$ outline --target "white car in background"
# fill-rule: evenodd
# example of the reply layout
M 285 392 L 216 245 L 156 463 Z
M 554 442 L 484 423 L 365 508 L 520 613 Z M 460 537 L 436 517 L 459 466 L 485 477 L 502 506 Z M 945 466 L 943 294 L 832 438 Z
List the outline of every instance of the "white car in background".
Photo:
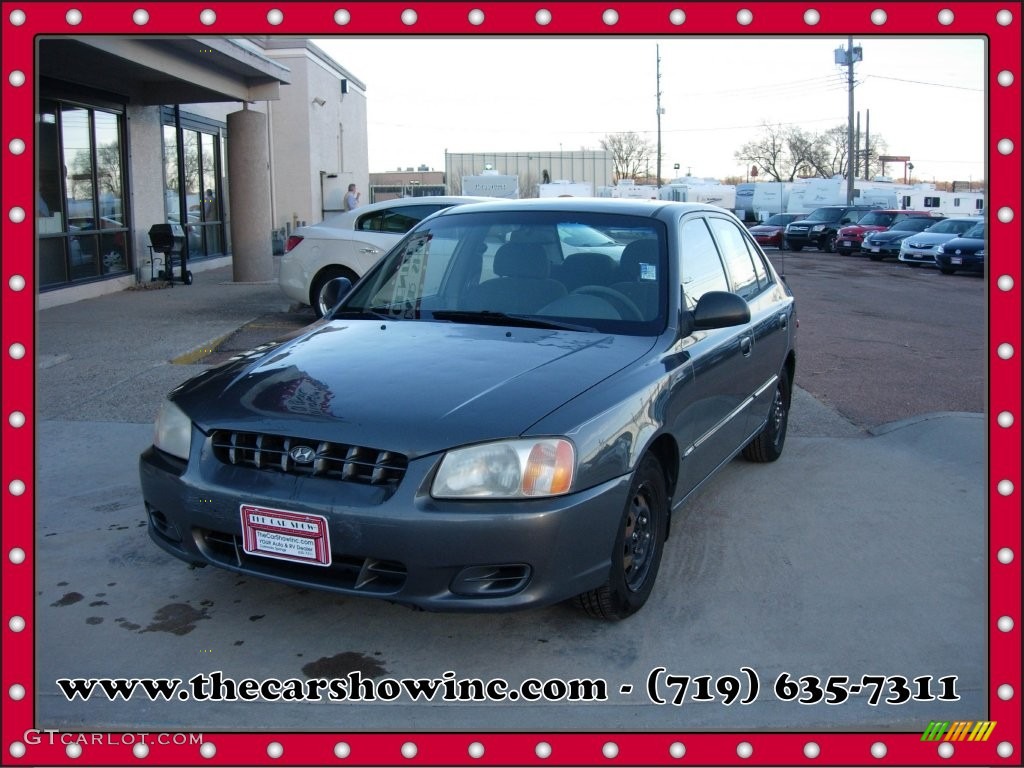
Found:
M 898 258 L 900 262 L 916 266 L 922 264 L 934 267 L 936 263 L 935 252 L 938 246 L 954 238 L 961 236 L 976 224 L 985 220 L 980 216 L 958 216 L 940 221 L 922 232 L 911 235 L 902 241 Z
M 317 317 L 321 317 L 331 308 L 325 305 L 323 289 L 330 280 L 337 277 L 347 277 L 353 284 L 418 222 L 439 210 L 464 203 L 479 202 L 488 198 L 461 196 L 423 196 L 393 199 L 362 206 L 354 210 L 333 216 L 317 224 L 296 228 L 288 239 L 280 265 L 279 283 L 285 295 L 296 302 L 312 306 Z

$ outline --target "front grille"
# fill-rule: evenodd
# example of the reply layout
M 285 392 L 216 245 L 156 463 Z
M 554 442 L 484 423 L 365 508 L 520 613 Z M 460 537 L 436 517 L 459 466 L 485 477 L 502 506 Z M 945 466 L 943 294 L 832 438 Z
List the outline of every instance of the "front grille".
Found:
M 359 446 L 267 434 L 219 430 L 212 433 L 213 452 L 216 458 L 226 464 L 289 474 L 320 477 L 367 485 L 397 487 L 404 475 L 408 465 L 407 457 L 395 452 Z M 307 462 L 296 461 L 291 452 L 299 448 L 309 448 L 312 455 Z
M 327 567 L 313 566 L 249 554 L 244 551 L 240 537 L 227 532 L 198 529 L 196 533 L 202 550 L 210 560 L 229 566 L 241 568 L 248 572 L 288 579 L 292 581 L 312 584 L 322 588 L 355 591 L 384 595 L 397 593 L 403 588 L 408 573 L 405 565 L 399 562 L 366 557 L 332 554 L 332 564 Z

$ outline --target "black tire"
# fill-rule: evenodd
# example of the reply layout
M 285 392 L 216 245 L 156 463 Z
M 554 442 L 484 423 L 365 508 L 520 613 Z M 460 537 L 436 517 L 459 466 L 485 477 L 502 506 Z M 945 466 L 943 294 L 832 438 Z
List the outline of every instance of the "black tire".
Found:
M 779 376 L 767 422 L 762 429 L 742 451 L 744 458 L 751 462 L 766 463 L 775 461 L 782 455 L 787 431 L 792 389 L 787 370 L 783 368 Z
M 954 274 L 956 270 L 950 267 L 939 266 L 939 271 L 944 275 L 950 275 Z
M 883 260 L 883 256 L 880 254 L 875 254 L 873 253 L 868 255 L 871 261 L 878 262 Z
M 788 249 L 795 252 L 800 252 L 804 248 L 803 244 L 792 244 L 787 241 Z
M 621 620 L 635 613 L 647 602 L 655 582 L 661 559 L 667 531 L 669 508 L 665 476 L 659 461 L 649 454 L 643 458 L 634 474 L 629 494 L 612 550 L 612 560 L 608 581 L 598 588 L 576 596 L 575 603 L 591 617 L 607 620 Z
M 819 240 L 818 246 L 821 251 L 827 253 L 833 253 L 835 250 L 836 237 L 830 235 L 826 235 Z
M 345 267 L 331 266 L 323 269 L 313 280 L 310 292 L 310 304 L 317 319 L 321 318 L 332 307 L 324 307 L 322 297 L 325 286 L 330 280 L 340 277 L 347 277 L 354 285 L 358 278 L 355 273 Z
M 850 256 L 852 253 L 852 251 L 846 250 L 838 250 L 837 248 L 837 253 L 842 256 Z
M 191 285 L 193 282 L 193 276 L 191 271 L 186 271 L 183 281 L 184 285 Z

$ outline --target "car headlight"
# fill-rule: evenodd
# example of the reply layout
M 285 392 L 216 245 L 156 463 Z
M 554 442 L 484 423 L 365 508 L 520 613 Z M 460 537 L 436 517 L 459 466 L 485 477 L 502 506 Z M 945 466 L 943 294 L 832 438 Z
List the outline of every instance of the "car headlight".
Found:
M 980 249 L 982 250 L 977 251 L 975 255 L 981 257 L 985 257 L 986 255 L 985 249 Z
M 943 254 L 944 252 L 944 246 L 940 245 L 936 247 L 935 252 L 938 256 L 938 254 Z
M 573 480 L 575 465 L 575 449 L 570 441 L 559 438 L 541 438 L 492 442 L 449 451 L 444 457 L 432 485 L 431 494 L 437 498 L 533 498 L 562 495 L 568 492 Z
M 812 227 L 812 231 L 815 232 L 819 232 L 825 229 L 826 225 L 820 224 Z
M 156 419 L 154 430 L 154 445 L 160 450 L 185 460 L 189 458 L 192 427 L 191 421 L 187 415 L 170 400 L 165 400 L 161 406 Z

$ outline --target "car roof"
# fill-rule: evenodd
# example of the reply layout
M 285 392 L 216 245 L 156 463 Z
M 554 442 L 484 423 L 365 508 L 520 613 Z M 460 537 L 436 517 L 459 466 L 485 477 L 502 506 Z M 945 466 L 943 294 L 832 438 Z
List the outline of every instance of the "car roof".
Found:
M 721 207 L 708 204 L 626 198 L 573 197 L 569 198 L 537 198 L 510 200 L 501 200 L 463 205 L 441 211 L 437 216 L 462 215 L 479 211 L 504 212 L 529 212 L 536 211 L 571 212 L 626 215 L 657 218 L 699 211 L 723 214 L 735 218 L 731 211 Z
M 295 229 L 301 234 L 300 229 L 306 229 L 312 227 L 321 227 L 350 229 L 353 221 L 358 218 L 367 214 L 382 210 L 437 203 L 456 205 L 471 202 L 480 202 L 496 199 L 487 197 L 470 196 L 434 195 L 432 196 L 423 196 L 396 198 L 380 201 L 360 206 L 354 210 L 338 213 L 330 216 L 319 222 Z

